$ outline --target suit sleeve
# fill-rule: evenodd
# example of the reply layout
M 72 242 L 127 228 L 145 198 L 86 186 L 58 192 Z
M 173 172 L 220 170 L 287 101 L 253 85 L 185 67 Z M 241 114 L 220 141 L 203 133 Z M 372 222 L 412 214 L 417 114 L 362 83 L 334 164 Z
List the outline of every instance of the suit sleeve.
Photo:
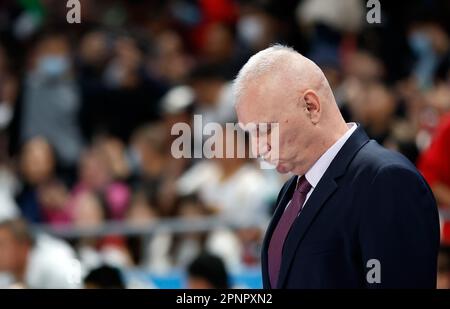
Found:
M 418 172 L 402 166 L 391 165 L 380 169 L 373 180 L 367 195 L 367 202 L 362 206 L 359 230 L 359 240 L 364 272 L 364 280 L 367 288 L 436 288 L 437 256 L 439 245 L 439 221 L 436 203 L 428 186 Z

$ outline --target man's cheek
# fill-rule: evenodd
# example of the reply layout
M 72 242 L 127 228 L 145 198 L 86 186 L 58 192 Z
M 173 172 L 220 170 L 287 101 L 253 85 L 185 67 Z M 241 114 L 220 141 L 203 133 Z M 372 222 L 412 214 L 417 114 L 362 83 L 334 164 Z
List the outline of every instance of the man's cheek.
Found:
M 286 140 L 280 137 L 277 142 L 277 147 L 276 147 L 278 151 L 279 157 L 280 159 L 288 152 L 289 144 L 286 143 Z

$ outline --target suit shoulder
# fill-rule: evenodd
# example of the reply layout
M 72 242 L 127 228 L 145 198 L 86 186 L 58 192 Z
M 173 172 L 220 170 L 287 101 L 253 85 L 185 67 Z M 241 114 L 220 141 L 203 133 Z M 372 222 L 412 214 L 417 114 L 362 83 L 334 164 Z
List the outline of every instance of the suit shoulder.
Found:
M 403 170 L 415 174 L 420 175 L 420 174 L 412 163 L 405 157 L 401 154 L 385 148 L 380 145 L 375 141 L 371 140 L 364 146 L 360 150 L 356 155 L 352 162 L 353 167 L 361 169 L 374 175 L 384 171 Z

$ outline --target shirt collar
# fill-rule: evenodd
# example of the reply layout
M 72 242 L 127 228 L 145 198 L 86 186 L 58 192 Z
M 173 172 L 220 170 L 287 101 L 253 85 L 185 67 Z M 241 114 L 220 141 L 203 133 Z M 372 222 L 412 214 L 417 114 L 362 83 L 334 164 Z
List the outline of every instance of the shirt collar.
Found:
M 350 137 L 357 128 L 357 124 L 353 122 L 347 124 L 348 128 L 347 132 L 338 139 L 314 164 L 310 169 L 306 172 L 305 177 L 310 184 L 311 184 L 312 188 L 315 188 L 326 171 L 333 160 L 345 143 Z

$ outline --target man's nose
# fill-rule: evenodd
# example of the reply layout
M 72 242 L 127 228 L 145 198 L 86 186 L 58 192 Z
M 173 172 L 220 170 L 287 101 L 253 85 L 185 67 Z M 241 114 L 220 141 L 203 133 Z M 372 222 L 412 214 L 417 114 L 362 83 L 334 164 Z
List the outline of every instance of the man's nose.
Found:
M 262 137 L 262 138 L 255 135 L 256 136 L 252 136 L 251 142 L 252 148 L 252 154 L 256 157 L 258 157 L 262 155 L 266 155 L 271 149 L 271 147 L 268 143 L 268 142 L 267 138 Z

